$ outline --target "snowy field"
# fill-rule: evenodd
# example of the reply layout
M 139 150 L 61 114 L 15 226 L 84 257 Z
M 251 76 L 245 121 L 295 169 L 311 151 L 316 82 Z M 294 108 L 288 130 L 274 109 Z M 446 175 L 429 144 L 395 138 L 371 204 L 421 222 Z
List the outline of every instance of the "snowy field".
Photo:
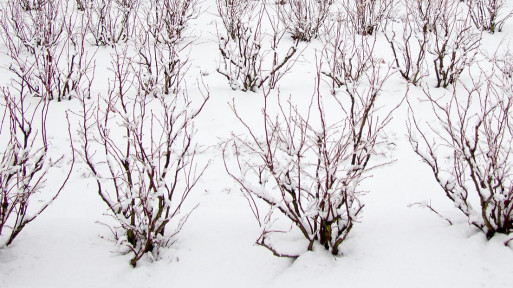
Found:
M 96 182 L 78 152 L 69 181 L 57 199 L 19 234 L 11 245 L 0 248 L 0 288 L 35 287 L 292 287 L 494 287 L 513 287 L 513 240 L 508 247 L 504 244 L 512 235 L 497 234 L 488 241 L 483 232 L 470 225 L 468 219 L 456 209 L 435 180 L 432 171 L 413 150 L 408 138 L 408 104 L 404 98 L 406 94 L 419 120 L 436 125 L 430 105 L 425 103 L 423 89 L 409 84 L 396 71 L 384 84 L 376 105 L 383 111 L 389 111 L 398 105 L 384 131 L 390 142 L 386 155 L 372 158 L 376 163 L 391 162 L 369 172 L 358 187 L 360 200 L 364 207 L 347 238 L 339 247 L 339 256 L 334 256 L 317 242 L 309 252 L 299 234 L 289 235 L 279 244 L 300 249 L 297 259 L 275 257 L 267 248 L 255 244 L 261 230 L 239 185 L 226 173 L 221 145 L 232 138 L 232 133 L 239 134 L 247 132 L 232 110 L 232 104 L 259 137 L 263 135 L 263 92 L 233 90 L 225 77 L 216 71 L 221 64 L 217 32 L 223 29 L 214 0 L 200 2 L 201 12 L 198 18 L 190 21 L 187 31 L 194 36 L 193 42 L 181 53 L 189 62 L 184 82 L 194 107 L 203 100 L 196 83 L 203 82 L 208 89 L 210 97 L 195 122 L 194 142 L 200 147 L 196 160 L 199 166 L 209 165 L 184 203 L 183 211 L 193 211 L 172 245 L 160 249 L 157 261 L 143 256 L 134 269 L 129 263 L 133 255 L 122 254 L 106 224 L 116 225 L 105 204 L 99 196 Z M 314 39 L 309 43 L 299 42 L 294 64 L 271 92 L 270 105 L 276 108 L 278 89 L 282 102 L 289 98 L 302 109 L 309 106 L 316 91 L 317 63 L 324 47 L 323 39 Z M 75 149 L 80 149 L 79 125 L 81 104 L 78 99 L 51 102 L 47 121 L 48 139 L 55 154 L 70 150 L 66 116 L 68 110 Z M 91 93 L 93 102 L 98 94 L 105 95 L 112 77 L 113 48 L 108 46 L 98 47 L 88 42 L 86 48 L 94 57 L 96 67 Z M 505 23 L 502 32 L 492 34 L 483 31 L 479 54 L 475 57 L 482 67 L 488 67 L 484 55 L 507 50 L 513 35 L 513 18 Z M 55 192 L 70 168 L 70 151 L 60 166 L 48 174 L 49 179 L 42 194 Z M 382 69 L 393 60 L 390 47 L 381 30 L 376 35 L 375 57 L 383 60 Z M 12 74 L 7 68 L 10 62 L 6 46 L 2 45 L 0 78 L 2 85 L 9 85 Z M 422 79 L 422 84 L 438 95 L 451 89 L 435 88 L 436 78 L 431 69 L 433 55 L 427 54 L 430 74 Z M 327 101 L 331 101 L 330 82 L 323 77 L 319 89 Z M 414 203 L 428 203 L 451 221 L 452 225 L 428 209 Z M 326 102 L 326 112 L 336 121 L 340 113 Z M 282 41 L 285 50 L 294 42 L 287 34 Z M 467 68 L 461 75 L 462 82 L 470 83 Z M 2 144 L 6 142 L 9 130 L 3 129 L 1 135 Z M 262 211 L 268 208 L 259 202 Z

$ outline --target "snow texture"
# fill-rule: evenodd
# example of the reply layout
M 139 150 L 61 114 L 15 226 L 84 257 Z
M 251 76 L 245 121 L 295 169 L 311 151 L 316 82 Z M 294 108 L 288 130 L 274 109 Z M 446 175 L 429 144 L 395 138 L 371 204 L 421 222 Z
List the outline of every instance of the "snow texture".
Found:
M 340 256 L 335 257 L 319 245 L 307 252 L 300 236 L 292 234 L 279 238 L 278 244 L 295 251 L 304 249 L 296 260 L 275 257 L 265 248 L 254 244 L 261 231 L 240 188 L 225 172 L 220 143 L 246 131 L 235 116 L 230 105 L 234 104 L 246 123 L 261 131 L 263 98 L 261 92 L 232 90 L 226 78 L 215 71 L 222 61 L 219 55 L 217 29 L 222 29 L 214 0 L 201 1 L 201 12 L 187 30 L 196 37 L 187 50 L 189 68 L 184 80 L 193 103 L 202 99 L 195 84 L 200 76 L 209 88 L 211 98 L 195 121 L 196 141 L 200 146 L 196 162 L 210 165 L 184 204 L 183 211 L 193 211 L 173 245 L 161 249 L 157 262 L 144 256 L 135 269 L 129 265 L 130 255 L 121 255 L 112 240 L 112 232 L 103 224 L 116 225 L 106 213 L 107 209 L 97 194 L 96 181 L 83 162 L 78 162 L 65 189 L 49 208 L 23 230 L 13 244 L 0 250 L 0 288 L 48 287 L 195 287 L 334 287 L 474 287 L 500 288 L 513 286 L 513 240 L 507 247 L 503 244 L 510 238 L 499 234 L 488 241 L 484 234 L 469 225 L 467 220 L 446 197 L 429 168 L 413 151 L 407 137 L 407 105 L 403 103 L 395 112 L 385 131 L 391 142 L 383 157 L 394 160 L 392 164 L 374 169 L 358 188 L 364 195 L 359 198 L 365 206 L 349 236 L 340 247 Z M 316 59 L 324 45 L 318 38 L 309 43 L 299 43 L 301 56 L 290 70 L 277 85 L 284 100 L 289 94 L 300 111 L 308 109 L 315 89 Z M 49 137 L 53 145 L 65 151 L 69 145 L 65 111 L 81 111 L 80 102 L 74 100 L 53 103 L 47 120 Z M 112 60 L 111 47 L 97 47 L 91 38 L 86 47 L 97 64 L 91 95 L 107 92 L 111 71 L 107 68 Z M 396 72 L 385 84 L 376 106 L 391 108 L 400 103 L 407 90 L 407 83 Z M 484 34 L 481 48 L 490 55 L 506 48 L 513 35 L 513 19 L 505 23 L 502 33 Z M 376 57 L 392 62 L 389 46 L 384 36 L 378 32 L 375 45 Z M 452 219 L 452 226 L 427 209 L 421 209 L 411 203 L 428 203 L 444 216 Z M 431 106 L 419 104 L 415 113 L 418 118 L 431 116 Z M 415 100 L 423 97 L 422 89 L 411 86 L 408 97 Z M 50 173 L 46 186 L 54 190 L 60 175 Z M 5 86 L 12 74 L 5 68 L 0 73 L 0 83 Z M 428 74 L 422 79 L 435 92 L 436 77 Z M 1 46 L 0 65 L 7 68 L 10 60 Z M 335 106 L 325 102 L 327 116 L 337 118 Z M 71 117 L 73 137 L 78 139 L 78 118 Z M 324 82 L 323 91 L 327 96 L 331 93 L 330 84 Z M 294 41 L 285 35 L 284 47 L 290 47 Z M 447 185 L 452 185 L 453 178 L 447 177 Z M 3 130 L 0 143 L 5 143 Z

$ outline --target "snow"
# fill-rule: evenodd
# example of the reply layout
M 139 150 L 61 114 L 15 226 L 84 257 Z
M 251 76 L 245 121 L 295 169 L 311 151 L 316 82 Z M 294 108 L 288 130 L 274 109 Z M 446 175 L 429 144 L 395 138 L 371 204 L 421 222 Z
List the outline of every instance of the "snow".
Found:
M 244 195 L 225 171 L 220 142 L 247 131 L 236 118 L 230 106 L 233 101 L 243 119 L 253 127 L 261 127 L 263 99 L 262 93 L 233 91 L 225 77 L 215 72 L 220 62 L 216 36 L 216 16 L 215 1 L 205 0 L 202 4 L 205 10 L 193 23 L 192 30 L 200 34 L 190 51 L 187 81 L 190 95 L 195 93 L 196 78 L 201 74 L 212 96 L 195 122 L 196 140 L 205 151 L 196 155 L 201 163 L 211 163 L 182 209 L 188 211 L 194 209 L 171 247 L 162 249 L 157 261 L 142 258 L 135 269 L 129 265 L 130 255 L 118 254 L 110 229 L 99 223 L 112 223 L 113 219 L 106 215 L 107 208 L 97 194 L 95 179 L 83 176 L 91 174 L 80 160 L 67 185 L 53 204 L 23 230 L 10 247 L 0 249 L 0 288 L 49 287 L 107 287 L 111 288 L 144 287 L 295 287 L 378 287 L 382 288 L 421 287 L 513 287 L 513 244 L 503 245 L 512 236 L 497 235 L 488 242 L 484 234 L 469 226 L 468 222 L 445 196 L 429 169 L 412 150 L 406 135 L 407 106 L 405 102 L 395 112 L 385 132 L 394 136 L 394 145 L 386 157 L 395 160 L 392 164 L 372 170 L 372 177 L 363 180 L 361 190 L 369 191 L 360 199 L 365 206 L 359 220 L 341 247 L 341 256 L 334 257 L 317 245 L 313 251 L 303 253 L 296 260 L 274 257 L 271 252 L 255 243 L 261 231 Z M 289 73 L 278 83 L 281 95 L 288 96 L 299 105 L 309 106 L 314 89 L 315 50 L 323 45 L 317 40 L 298 50 L 304 52 Z M 51 103 L 48 126 L 56 151 L 67 149 L 67 124 L 62 120 L 67 110 L 79 111 L 80 104 L 75 100 Z M 95 52 L 96 72 L 92 94 L 93 98 L 107 88 L 111 58 L 111 49 L 102 47 Z M 382 103 L 394 107 L 400 102 L 406 90 L 405 82 L 396 74 L 385 83 Z M 497 51 L 497 45 L 513 35 L 513 19 L 509 19 L 501 33 L 483 36 L 483 49 Z M 438 212 L 454 221 L 452 226 L 430 211 L 409 205 L 421 202 L 431 204 Z M 46 186 L 53 191 L 57 189 L 59 173 L 65 174 L 65 164 L 59 171 L 50 173 Z M 377 52 L 386 56 L 389 48 L 382 34 L 377 40 Z M 281 238 L 279 244 L 294 247 L 303 243 L 293 236 Z M 409 97 L 413 99 L 424 96 L 420 90 L 411 88 Z M 334 117 L 338 107 L 325 105 L 328 114 Z M 429 106 L 423 110 L 415 110 L 416 115 L 429 115 Z M 423 79 L 431 84 L 435 81 L 434 74 Z M 4 66 L 9 60 L 2 53 L 0 63 Z M 8 70 L 0 70 L 1 79 L 9 76 Z M 230 149 L 228 162 L 235 159 Z M 91 54 L 98 48 L 89 45 Z

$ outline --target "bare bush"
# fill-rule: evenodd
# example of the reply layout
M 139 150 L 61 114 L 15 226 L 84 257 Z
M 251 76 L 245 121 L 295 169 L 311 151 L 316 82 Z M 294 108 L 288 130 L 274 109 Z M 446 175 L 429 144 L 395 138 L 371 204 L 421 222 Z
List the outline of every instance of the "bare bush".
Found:
M 127 55 L 127 50 L 115 47 L 112 65 L 113 77 L 110 88 L 105 97 L 99 96 L 97 103 L 88 103 L 86 98 L 82 97 L 81 128 L 79 132 L 82 140 L 81 155 L 96 181 L 99 195 L 108 208 L 109 214 L 115 219 L 116 225 L 108 225 L 114 236 L 116 243 L 123 248 L 122 252 L 132 254 L 131 265 L 135 267 L 138 260 L 147 255 L 152 259 L 158 258 L 159 248 L 171 245 L 191 212 L 184 212 L 184 203 L 206 168 L 196 163 L 198 148 L 193 139 L 195 133 L 194 120 L 202 110 L 209 97 L 204 97 L 195 109 L 186 91 L 172 96 L 159 94 L 154 97 L 147 97 L 147 92 L 140 89 L 134 76 L 131 60 Z
M 193 42 L 186 30 L 190 20 L 194 19 L 199 13 L 198 2 L 195 0 L 167 0 L 161 1 L 151 2 L 149 6 L 145 8 L 144 12 L 146 23 L 140 23 L 139 28 L 133 41 L 136 54 L 133 59 L 136 65 L 132 65 L 136 69 L 137 79 L 140 86 L 139 89 L 149 95 L 155 96 L 165 94 L 178 93 L 186 71 L 188 68 L 187 57 L 179 55 Z
M 335 90 L 346 85 L 352 85 L 352 83 L 358 83 L 362 77 L 364 77 L 370 68 L 377 65 L 379 60 L 373 56 L 376 38 L 374 37 L 368 38 L 357 34 L 351 29 L 346 26 L 343 16 L 339 15 L 337 20 L 332 22 L 333 26 L 329 26 L 327 30 L 330 31 L 326 36 L 325 42 L 326 42 L 323 56 L 327 64 L 328 69 L 322 73 L 330 79 L 333 93 L 335 93 Z
M 186 38 L 185 32 L 191 20 L 197 18 L 200 12 L 199 4 L 199 0 L 160 0 L 156 1 L 151 1 L 149 6 L 145 14 L 145 18 L 147 22 L 147 32 L 151 33 L 154 39 L 162 43 L 175 43 Z
M 288 48 L 284 55 L 280 53 L 282 48 L 281 42 L 286 33 L 286 29 L 281 26 L 279 20 L 269 13 L 269 10 L 265 10 L 268 20 L 269 18 L 270 34 L 272 36 L 272 40 L 268 41 L 271 43 L 270 47 L 270 51 L 265 51 L 265 54 L 272 55 L 272 60 L 270 69 L 264 70 L 261 71 L 262 78 L 262 82 L 267 83 L 269 88 L 272 89 L 276 88 L 278 81 L 291 70 L 301 52 L 298 52 L 298 45 L 300 40 L 296 39 Z
M 436 87 L 442 87 L 446 88 L 456 82 L 459 76 L 465 68 L 471 65 L 478 50 L 482 35 L 473 29 L 470 16 L 457 1 L 445 0 L 437 0 L 435 8 L 438 10 L 438 17 L 432 28 L 433 38 L 433 43 L 429 51 L 434 57 L 434 70 L 437 80 Z
M 240 29 L 240 27 L 246 25 L 253 18 L 256 2 L 252 1 L 241 1 L 237 0 L 233 1 L 229 0 L 220 0 L 216 2 L 218 13 L 229 37 L 235 39 L 236 35 L 236 31 Z
M 9 69 L 14 75 L 14 79 L 19 85 L 23 85 L 35 96 L 51 100 L 54 99 L 61 100 L 66 97 L 71 98 L 80 89 L 88 85 L 87 74 L 93 67 L 92 58 L 90 58 L 85 50 L 85 39 L 84 18 L 73 11 L 68 10 L 67 2 L 57 1 L 49 1 L 35 10 L 24 11 L 18 3 L 14 2 L 7 6 L 6 13 L 0 23 L 0 27 L 3 32 L 2 38 L 8 55 L 11 59 Z
M 308 42 L 318 37 L 321 28 L 329 16 L 332 0 L 291 0 L 284 4 L 277 4 L 277 12 L 279 17 L 294 40 L 304 41 Z
M 141 92 L 156 97 L 160 95 L 168 95 L 174 93 L 179 93 L 181 84 L 186 70 L 188 69 L 187 60 L 182 60 L 179 54 L 180 47 L 176 43 L 170 42 L 160 43 L 151 37 L 152 36 L 144 30 L 135 39 L 135 46 L 136 54 L 133 59 L 135 63 L 131 66 L 136 70 L 137 80 Z
M 94 43 L 99 46 L 114 45 L 120 42 L 126 42 L 130 37 L 134 31 L 135 18 L 137 17 L 139 4 L 139 0 L 90 0 L 85 7 L 85 11 L 88 18 L 88 30 L 94 39 Z
M 298 39 L 291 44 L 284 56 L 280 57 L 279 52 L 280 43 L 286 31 L 279 24 L 277 19 L 271 16 L 264 4 L 260 5 L 254 2 L 240 0 L 234 1 L 218 0 L 217 4 L 219 13 L 225 30 L 218 34 L 219 48 L 222 59 L 222 66 L 218 67 L 217 71 L 228 79 L 232 89 L 240 89 L 244 91 L 255 91 L 260 88 L 268 81 L 271 88 L 275 87 L 277 82 L 293 65 L 294 61 L 290 61 L 297 51 Z M 271 39 L 266 38 L 262 28 L 263 21 L 270 21 L 271 31 Z M 272 50 L 272 61 L 270 69 L 265 69 L 264 55 L 268 54 Z M 269 50 L 264 48 L 265 40 L 269 40 L 271 44 Z
M 14 36 L 5 36 L 8 37 L 17 38 L 33 55 L 39 47 L 46 47 L 55 45 L 63 39 L 62 35 L 65 30 L 65 26 L 67 5 L 60 1 L 42 2 L 38 4 L 37 9 L 27 9 L 24 5 L 23 1 L 13 1 L 8 3 L 5 9 L 3 24 L 5 33 L 14 33 Z
M 406 14 L 401 25 L 399 26 L 400 32 L 399 36 L 397 35 L 396 28 L 393 21 L 386 21 L 385 37 L 391 48 L 394 58 L 394 62 L 401 76 L 410 83 L 417 86 L 422 79 L 428 74 L 428 69 L 426 61 L 426 54 L 430 44 L 430 28 L 434 22 L 424 13 L 432 13 L 435 11 L 424 10 L 423 1 L 411 1 L 405 0 Z M 427 5 L 432 5 L 430 0 Z
M 219 43 L 219 47 L 224 67 L 218 67 L 217 71 L 227 78 L 232 89 L 241 89 L 245 91 L 249 90 L 253 91 L 262 85 L 260 74 L 262 62 L 262 58 L 260 50 L 262 45 L 261 20 L 263 13 L 255 13 L 256 3 L 251 1 L 239 1 L 217 0 L 218 11 L 224 25 L 225 33 L 218 33 Z M 259 18 L 255 26 L 251 23 L 257 17 Z
M 419 0 L 417 1 L 406 1 L 406 5 L 408 15 L 412 16 L 416 26 L 421 28 L 422 33 L 425 34 L 433 32 L 434 26 L 438 19 L 441 14 L 440 7 L 445 0 L 438 0 L 434 1 L 430 0 Z
M 511 143 L 513 139 L 513 131 L 511 115 L 512 99 L 511 82 L 494 71 L 487 73 L 482 72 L 478 79 L 474 77 L 469 85 L 458 84 L 463 90 L 455 89 L 451 94 L 447 93 L 444 98 L 432 96 L 429 90 L 425 90 L 425 95 L 432 109 L 432 113 L 437 121 L 437 125 L 420 122 L 410 106 L 408 126 L 409 140 L 414 150 L 431 169 L 436 180 L 446 195 L 467 218 L 469 223 L 481 230 L 490 238 L 497 233 L 511 233 L 513 229 L 513 175 L 511 171 L 513 167 Z
M 387 18 L 389 18 L 392 11 L 394 0 L 344 0 L 342 3 L 345 16 L 349 24 L 356 33 L 363 35 L 373 35 L 381 26 Z
M 48 0 L 15 0 L 11 2 L 13 2 L 20 6 L 24 11 L 37 10 L 38 10 L 43 6 L 49 2 Z
M 477 28 L 483 30 L 490 32 L 490 33 L 501 32 L 504 24 L 507 19 L 513 16 L 513 9 L 506 13 L 505 9 L 508 8 L 507 1 L 503 0 L 465 0 L 470 10 L 471 19 Z M 510 9 L 513 7 L 509 7 Z
M 0 237 L 0 247 L 10 245 L 27 224 L 34 220 L 59 196 L 70 176 L 75 161 L 74 154 L 68 159 L 63 155 L 56 157 L 52 156 L 51 145 L 48 140 L 47 133 L 47 117 L 49 109 L 49 101 L 33 99 L 26 85 L 14 86 L 15 88 L 2 88 L 3 104 L 4 109 L 0 126 L 0 134 L 6 141 L 2 146 L 0 157 Z M 61 183 L 56 183 L 55 189 L 50 192 L 50 188 L 46 185 L 50 173 L 68 160 L 71 162 L 68 173 L 64 175 Z
M 296 258 L 297 254 L 281 250 L 273 240 L 273 236 L 291 231 L 276 225 L 278 219 L 286 219 L 291 222 L 292 229 L 297 229 L 306 241 L 308 250 L 312 250 L 315 242 L 319 243 L 333 254 L 338 255 L 340 251 L 340 246 L 350 232 L 358 218 L 364 205 L 359 198 L 359 184 L 373 167 L 369 159 L 377 154 L 377 147 L 387 141 L 381 139 L 383 127 L 392 119 L 390 114 L 380 117 L 376 114 L 375 103 L 382 86 L 388 75 L 380 75 L 379 66 L 370 74 L 371 85 L 366 88 L 362 86 L 347 89 L 347 98 L 340 99 L 336 119 L 342 119 L 334 122 L 330 121 L 324 108 L 325 102 L 319 89 L 320 81 L 320 71 L 318 71 L 317 89 L 307 113 L 303 113 L 289 100 L 285 106 L 278 98 L 279 111 L 276 116 L 271 112 L 270 95 L 268 90 L 264 91 L 263 130 L 259 130 L 245 121 L 233 104 L 233 111 L 246 130 L 246 135 L 233 134 L 233 140 L 223 144 L 223 158 L 227 172 L 240 186 L 261 228 L 262 232 L 256 243 L 263 246 L 278 256 Z M 269 213 L 262 212 L 259 200 L 269 205 Z

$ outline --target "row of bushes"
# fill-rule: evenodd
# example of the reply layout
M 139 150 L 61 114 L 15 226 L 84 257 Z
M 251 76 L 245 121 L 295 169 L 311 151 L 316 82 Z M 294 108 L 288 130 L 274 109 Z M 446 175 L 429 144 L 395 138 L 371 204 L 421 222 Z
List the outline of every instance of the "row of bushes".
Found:
M 471 81 L 458 81 L 465 68 L 473 67 L 482 34 L 471 25 L 494 32 L 472 13 L 476 1 L 405 1 L 405 17 L 394 19 L 392 1 L 344 1 L 341 12 L 331 14 L 337 3 L 329 1 L 293 1 L 275 6 L 262 1 L 217 0 L 217 7 L 223 27 L 218 33 L 221 60 L 217 71 L 228 79 L 232 89 L 262 92 L 264 105 L 263 131 L 245 122 L 234 104 L 232 110 L 248 132 L 220 144 L 227 173 L 239 184 L 262 230 L 257 242 L 279 256 L 298 257 L 275 246 L 272 236 L 285 232 L 274 226 L 279 219 L 289 221 L 305 238 L 308 251 L 317 241 L 336 256 L 364 207 L 360 199 L 360 184 L 375 168 L 387 164 L 374 161 L 389 141 L 384 130 L 398 105 L 384 111 L 376 109 L 385 83 L 396 71 L 411 84 L 421 86 L 438 124 L 425 124 L 415 115 L 409 100 L 408 138 L 415 152 L 431 167 L 436 180 L 448 197 L 473 225 L 490 237 L 497 233 L 510 233 L 513 228 L 510 147 L 513 128 L 510 121 L 511 79 L 513 72 L 508 55 L 492 57 L 492 69 L 470 70 Z M 199 7 L 193 0 L 139 1 L 32 1 L 18 1 L 7 3 L 1 22 L 3 42 L 9 57 L 12 84 L 2 89 L 6 129 L 1 129 L 8 140 L 1 159 L 0 232 L 8 246 L 25 226 L 41 214 L 62 191 L 70 176 L 77 155 L 88 168 L 97 185 L 97 192 L 117 224 L 110 227 L 117 244 L 133 256 L 130 263 L 134 266 L 145 254 L 157 259 L 159 247 L 170 246 L 191 212 L 183 211 L 184 203 L 209 164 L 198 164 L 194 122 L 210 98 L 207 85 L 200 86 L 200 101 L 191 102 L 183 80 L 189 64 L 180 52 L 191 43 L 186 24 L 198 15 Z M 47 139 L 47 116 L 53 99 L 60 99 L 74 98 L 81 103 L 79 111 L 70 112 L 67 118 L 79 118 L 78 137 L 72 138 L 72 127 L 69 123 L 71 166 L 55 194 L 36 208 L 29 206 L 31 198 L 46 189 L 47 172 L 64 163 L 66 156 L 53 158 L 52 145 Z M 327 44 L 318 57 L 315 92 L 308 112 L 301 112 L 291 99 L 283 102 L 273 89 L 294 65 L 300 52 L 300 42 L 320 38 Z M 88 38 L 95 45 L 111 45 L 112 56 L 108 89 L 95 98 L 91 93 L 95 67 L 93 48 L 86 48 Z M 435 55 L 432 67 L 437 79 L 436 87 L 448 88 L 446 96 L 437 98 L 422 80 L 429 70 L 427 54 Z M 374 49 L 378 30 L 385 35 L 394 57 L 390 64 L 377 57 Z M 337 120 L 333 121 L 324 107 L 326 102 L 335 103 Z M 283 48 L 282 39 L 288 32 L 291 36 L 290 46 Z M 331 95 L 324 93 L 323 80 L 330 82 Z M 500 29 L 504 21 L 495 19 L 494 29 Z M 261 202 L 266 203 L 269 211 L 261 212 Z M 264 48 L 265 39 L 270 39 L 271 47 Z M 477 198 L 478 208 L 474 208 L 472 197 Z M 402 32 L 397 36 L 397 24 Z

